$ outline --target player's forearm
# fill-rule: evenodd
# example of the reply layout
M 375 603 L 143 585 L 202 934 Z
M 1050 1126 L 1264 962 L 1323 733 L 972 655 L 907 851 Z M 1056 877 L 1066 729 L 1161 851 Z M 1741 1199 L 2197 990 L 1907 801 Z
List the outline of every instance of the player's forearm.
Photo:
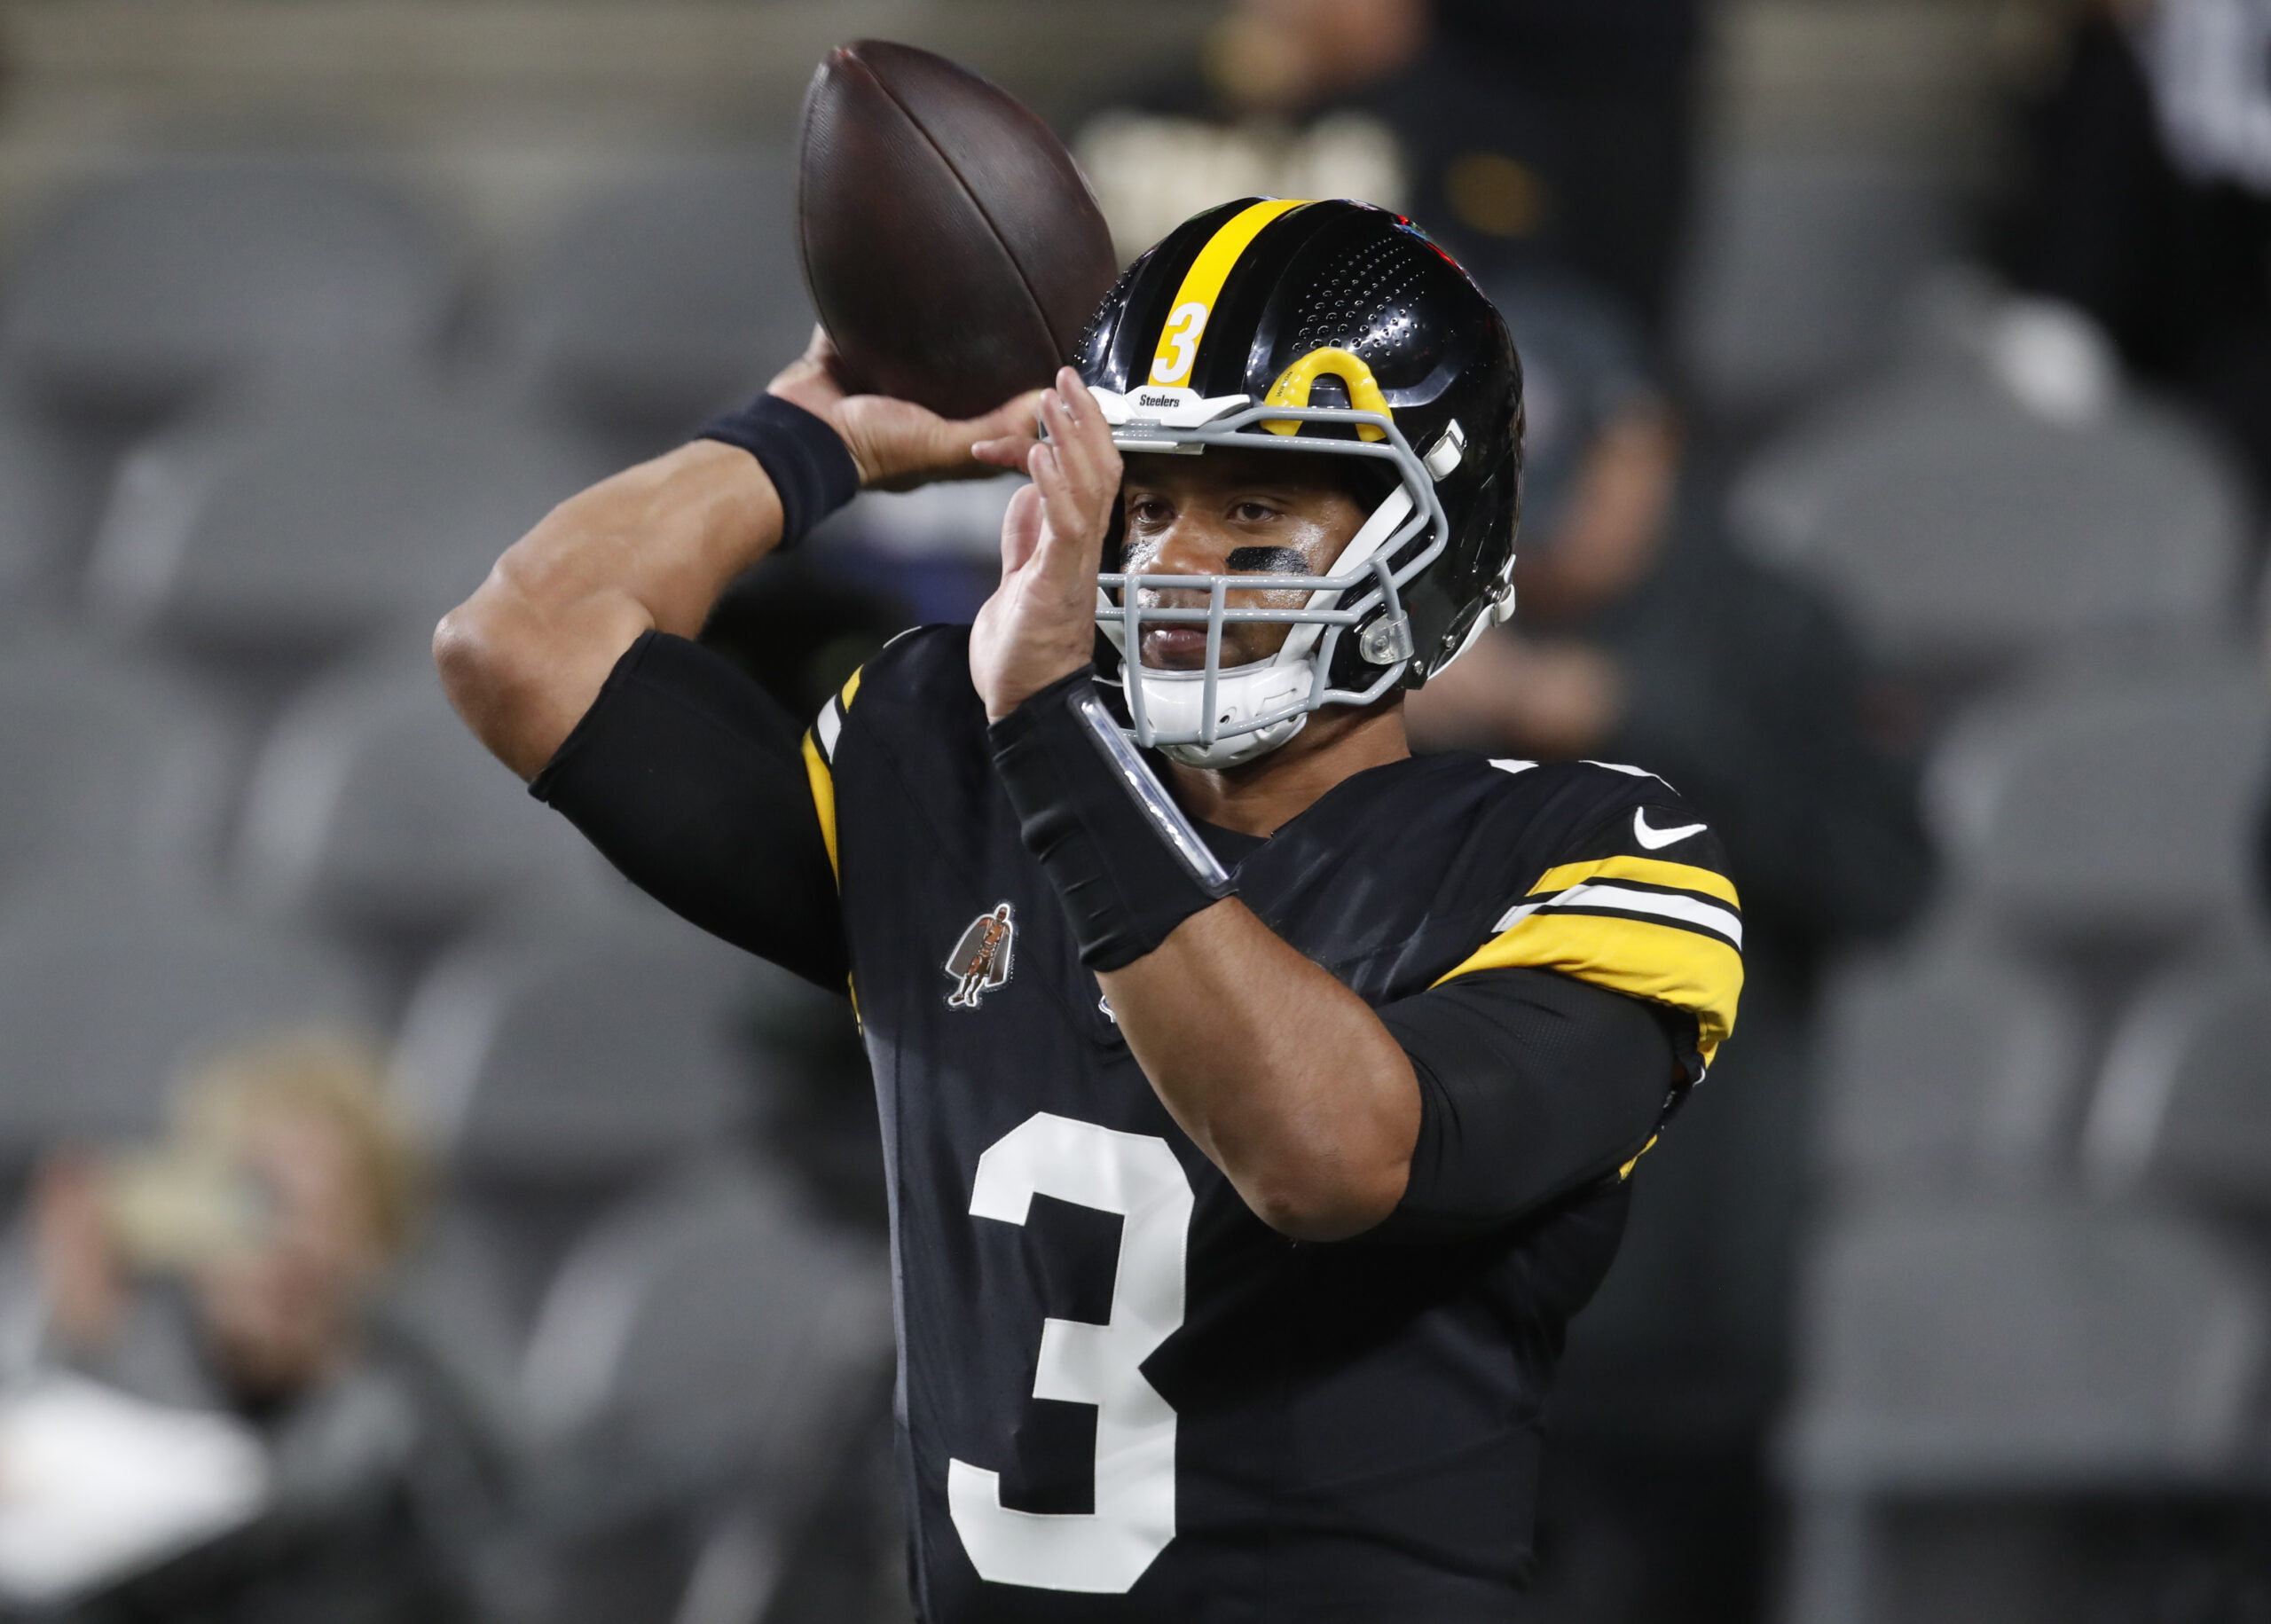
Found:
M 483 743 L 523 778 L 534 776 L 592 704 L 621 654 L 650 628 L 693 636 L 727 583 L 777 545 L 782 527 L 782 507 L 763 467 L 741 449 L 703 440 L 613 476 L 562 504 L 503 555 L 477 592 L 441 622 L 434 639 L 436 662 L 452 704 Z
M 1164 1103 L 1266 1223 L 1293 1238 L 1326 1242 L 1358 1234 L 1387 1218 L 1402 1197 L 1419 1126 L 1419 1092 L 1408 1058 L 1364 1002 L 1232 898 L 1190 917 L 1155 952 L 1100 977 L 1123 1034 Z

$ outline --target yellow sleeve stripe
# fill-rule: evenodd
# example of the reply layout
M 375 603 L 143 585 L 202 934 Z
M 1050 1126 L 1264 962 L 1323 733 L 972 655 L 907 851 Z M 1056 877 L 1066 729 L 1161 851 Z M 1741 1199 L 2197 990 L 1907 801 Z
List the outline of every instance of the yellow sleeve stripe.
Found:
M 1201 249 L 1182 280 L 1163 326 L 1149 378 L 1150 383 L 1169 387 L 1187 384 L 1211 312 L 1239 257 L 1267 224 L 1309 200 L 1269 200 L 1251 205 L 1226 221 Z
M 1590 914 L 1540 913 L 1528 915 L 1489 942 L 1433 985 L 1438 985 L 1466 974 L 1498 968 L 1536 968 L 1564 973 L 1608 989 L 1686 1010 L 1698 1021 L 1698 1049 L 1705 1063 L 1732 1031 L 1744 974 L 1741 954 L 1725 942 L 1693 930 L 1634 918 Z
M 804 737 L 802 749 L 810 787 L 831 869 L 841 887 L 835 797 L 832 773 L 812 733 L 807 732 Z
M 812 793 L 830 865 L 840 886 L 841 877 L 832 770 L 832 758 L 841 734 L 845 715 L 859 690 L 863 669 L 855 670 L 837 697 L 823 707 L 813 727 L 803 737 L 802 749 Z
M 1740 907 L 1738 894 L 1731 882 L 1717 872 L 1688 865 L 1634 856 L 1614 856 L 1604 859 L 1560 866 L 1544 873 L 1530 890 L 1530 896 L 1560 892 L 1582 883 L 1597 879 L 1623 879 L 1696 892 Z

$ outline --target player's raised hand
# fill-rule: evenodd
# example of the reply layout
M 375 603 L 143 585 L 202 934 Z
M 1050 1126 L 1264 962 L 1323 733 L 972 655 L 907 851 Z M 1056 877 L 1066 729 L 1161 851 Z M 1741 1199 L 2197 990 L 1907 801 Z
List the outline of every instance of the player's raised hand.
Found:
M 1003 465 L 979 459 L 977 446 L 1033 438 L 1040 390 L 1020 395 L 979 419 L 951 420 L 913 403 L 884 396 L 847 394 L 840 380 L 838 357 L 824 329 L 816 326 L 807 351 L 773 380 L 767 390 L 826 420 L 845 442 L 868 489 L 908 490 L 933 482 L 991 476 Z
M 992 719 L 1005 716 L 1030 695 L 1089 662 L 1093 650 L 1096 581 L 1103 542 L 1120 497 L 1121 462 L 1096 401 L 1072 369 L 1065 368 L 1039 406 L 1049 440 L 1003 438 L 977 447 L 979 457 L 998 466 L 1023 467 L 1034 482 L 1014 498 L 1002 528 L 1002 582 L 977 616 L 970 644 L 972 678 Z

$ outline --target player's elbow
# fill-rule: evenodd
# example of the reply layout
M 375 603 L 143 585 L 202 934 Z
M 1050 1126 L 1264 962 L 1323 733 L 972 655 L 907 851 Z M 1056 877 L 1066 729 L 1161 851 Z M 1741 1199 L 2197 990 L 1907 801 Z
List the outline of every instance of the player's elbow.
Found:
M 431 644 L 433 658 L 445 694 L 452 704 L 469 723 L 499 691 L 509 687 L 515 652 L 510 638 L 501 635 L 495 616 L 479 592 L 444 615 L 436 627 Z
M 1419 1093 L 1410 1063 L 1382 1029 L 1383 1051 L 1371 1066 L 1338 1070 L 1325 1083 L 1296 1093 L 1301 1103 L 1245 1123 L 1243 1133 L 1214 1134 L 1214 1149 L 1252 1211 L 1275 1231 L 1303 1242 L 1332 1242 L 1360 1235 L 1387 1220 L 1403 1198 L 1419 1127 Z
M 1292 1239 L 1307 1242 L 1340 1242 L 1366 1232 L 1386 1220 L 1400 1203 L 1408 1179 L 1409 1157 L 1359 1167 L 1342 1165 L 1284 1169 L 1270 1175 L 1242 1181 L 1242 1193 L 1250 1209 L 1270 1228 Z
M 550 752 L 530 739 L 528 698 L 540 685 L 541 641 L 523 616 L 515 615 L 494 576 L 473 596 L 444 616 L 436 628 L 431 648 L 443 688 L 452 707 L 482 742 L 524 778 L 532 775 Z

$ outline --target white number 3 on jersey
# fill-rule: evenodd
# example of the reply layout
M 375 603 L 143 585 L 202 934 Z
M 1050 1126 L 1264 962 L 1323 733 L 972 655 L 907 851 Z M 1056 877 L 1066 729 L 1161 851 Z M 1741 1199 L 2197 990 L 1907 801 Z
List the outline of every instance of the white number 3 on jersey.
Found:
M 1057 1590 L 1114 1594 L 1127 1591 L 1172 1540 L 1175 1531 L 1175 1412 L 1141 1374 L 1140 1364 L 1183 1323 L 1186 1243 L 1194 1199 L 1188 1179 L 1166 1141 L 1038 1112 L 983 1153 L 970 1207 L 973 1216 L 1023 1225 L 1036 1194 L 1124 1216 L 1109 1324 L 1045 1319 L 1033 1396 L 1095 1405 L 1097 1410 L 1093 1514 L 1042 1514 L 1002 1507 L 999 1473 L 953 1459 L 947 1483 L 951 1518 L 978 1573 L 986 1581 Z

